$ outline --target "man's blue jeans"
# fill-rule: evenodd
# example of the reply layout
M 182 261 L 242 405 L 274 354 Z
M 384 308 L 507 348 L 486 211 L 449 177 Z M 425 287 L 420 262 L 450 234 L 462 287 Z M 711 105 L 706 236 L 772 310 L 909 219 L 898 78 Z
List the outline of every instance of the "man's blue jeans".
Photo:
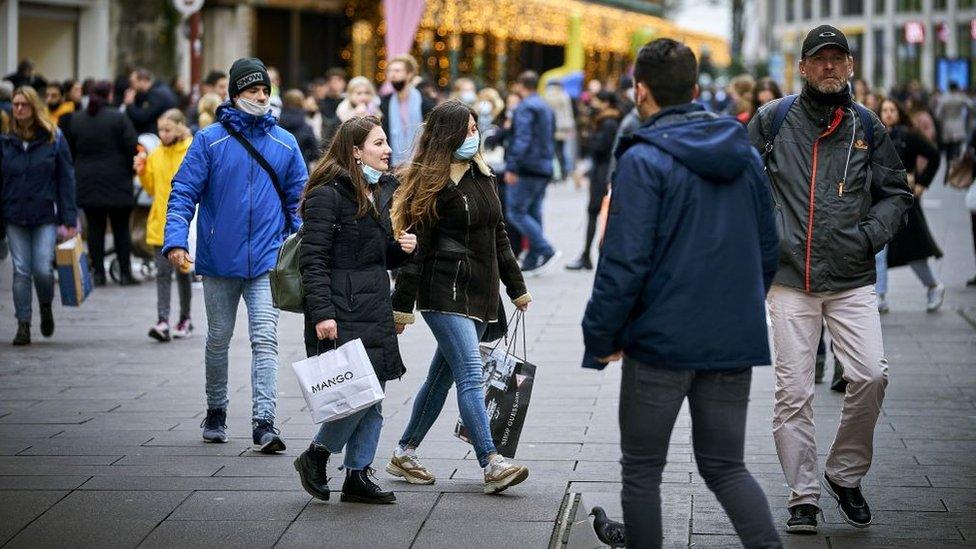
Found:
M 56 224 L 48 224 L 33 226 L 24 226 L 8 224 L 6 230 L 14 272 L 13 281 L 13 294 L 15 315 L 18 322 L 32 322 L 32 281 L 36 288 L 39 305 L 50 305 L 54 300 L 54 284 L 53 265 L 57 237 Z
M 380 436 L 383 423 L 382 408 L 382 401 L 368 408 L 346 417 L 333 421 L 323 423 L 314 438 L 314 442 L 325 447 L 332 454 L 341 453 L 345 447 L 344 460 L 344 467 L 349 470 L 363 470 L 370 466 L 374 459 Z M 381 385 L 385 390 L 385 382 L 380 381 Z
M 441 412 L 452 384 L 457 383 L 457 397 L 461 418 L 470 434 L 479 463 L 484 467 L 488 464 L 488 456 L 497 452 L 491 435 L 483 390 L 483 364 L 479 348 L 481 336 L 487 325 L 459 315 L 437 312 L 422 312 L 423 317 L 433 333 L 438 345 L 426 379 L 415 399 L 410 420 L 399 443 L 402 448 L 417 448 Z
M 507 206 L 507 216 L 520 232 L 529 239 L 529 249 L 525 265 L 531 265 L 530 259 L 545 255 L 551 255 L 554 250 L 544 236 L 542 218 L 542 210 L 548 182 L 548 178 L 539 178 L 519 175 L 516 183 L 508 187 Z
M 206 364 L 206 391 L 208 408 L 226 409 L 228 404 L 228 352 L 235 325 L 238 304 L 243 296 L 248 313 L 248 325 L 252 356 L 251 376 L 252 390 L 252 417 L 256 420 L 273 420 L 275 416 L 278 360 L 277 347 L 277 329 L 278 311 L 273 305 L 269 278 L 267 274 L 251 279 L 204 276 L 204 297 L 208 320 L 205 360 Z

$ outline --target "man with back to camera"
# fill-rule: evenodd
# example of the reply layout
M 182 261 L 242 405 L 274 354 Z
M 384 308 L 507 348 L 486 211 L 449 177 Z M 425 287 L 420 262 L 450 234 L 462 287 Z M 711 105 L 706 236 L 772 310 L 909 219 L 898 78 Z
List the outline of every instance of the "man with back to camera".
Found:
M 759 155 L 753 150 L 744 127 L 734 119 L 708 113 L 703 106 L 692 102 L 697 93 L 698 62 L 689 47 L 664 37 L 642 47 L 635 62 L 636 100 L 644 125 L 631 136 L 620 139 L 606 234 L 593 288 L 582 325 L 586 352 L 585 367 L 601 369 L 609 362 L 624 357 L 619 409 L 623 483 L 621 496 L 628 547 L 644 549 L 663 545 L 660 485 L 673 426 L 686 397 L 689 402 L 695 458 L 699 472 L 725 510 L 745 548 L 782 548 L 764 493 L 744 465 L 744 445 L 752 366 L 770 364 L 764 300 L 776 270 L 777 237 L 771 198 Z

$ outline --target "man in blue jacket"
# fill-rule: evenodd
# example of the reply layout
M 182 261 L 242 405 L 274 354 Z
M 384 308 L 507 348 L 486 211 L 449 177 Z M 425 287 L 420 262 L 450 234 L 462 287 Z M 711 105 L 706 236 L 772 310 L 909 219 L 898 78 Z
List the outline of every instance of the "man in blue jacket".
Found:
M 203 276 L 208 325 L 205 360 L 208 414 L 203 422 L 203 439 L 212 442 L 226 442 L 228 348 L 233 333 L 238 305 L 242 297 L 247 307 L 252 356 L 253 441 L 256 449 L 265 453 L 282 452 L 286 447 L 274 426 L 276 399 L 278 310 L 273 307 L 269 278 L 280 246 L 289 233 L 297 230 L 301 223 L 296 211 L 309 173 L 294 136 L 279 127 L 270 112 L 271 80 L 263 63 L 254 57 L 236 60 L 230 70 L 229 101 L 217 108 L 218 123 L 198 131 L 174 180 L 168 206 L 163 252 L 176 267 L 186 267 L 189 261 L 187 240 L 189 224 L 199 203 L 195 271 Z M 248 142 L 276 174 L 277 183 L 241 141 Z
M 511 141 L 505 154 L 506 168 L 504 180 L 507 185 L 506 203 L 507 217 L 511 222 L 529 241 L 529 250 L 522 263 L 522 272 L 530 276 L 539 274 L 553 265 L 560 255 L 543 235 L 542 210 L 547 186 L 553 175 L 553 165 L 555 154 L 555 116 L 551 108 L 538 94 L 539 75 L 532 71 L 527 71 L 520 74 L 513 89 L 522 99 L 513 116 Z
M 684 400 L 688 397 L 693 426 L 693 444 L 699 472 L 724 508 L 746 547 L 781 547 L 764 494 L 742 462 L 752 366 L 770 364 L 764 300 L 777 268 L 777 237 L 771 198 L 760 159 L 741 124 L 729 117 L 719 118 L 691 101 L 697 92 L 697 62 L 690 48 L 671 39 L 658 39 L 641 48 L 635 65 L 636 99 L 644 126 L 619 144 L 607 231 L 591 297 L 582 323 L 586 353 L 584 366 L 602 369 L 608 362 L 624 357 L 619 411 L 623 478 L 622 499 L 628 547 L 661 547 L 662 540 L 660 484 L 672 428 Z

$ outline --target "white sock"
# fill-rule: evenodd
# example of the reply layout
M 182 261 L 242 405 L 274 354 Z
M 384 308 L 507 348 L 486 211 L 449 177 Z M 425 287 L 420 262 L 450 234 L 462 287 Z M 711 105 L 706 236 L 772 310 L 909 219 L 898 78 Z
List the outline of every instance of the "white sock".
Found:
M 409 456 L 413 457 L 416 456 L 414 448 L 403 448 L 398 445 L 394 451 L 394 456 L 399 459 L 405 456 Z

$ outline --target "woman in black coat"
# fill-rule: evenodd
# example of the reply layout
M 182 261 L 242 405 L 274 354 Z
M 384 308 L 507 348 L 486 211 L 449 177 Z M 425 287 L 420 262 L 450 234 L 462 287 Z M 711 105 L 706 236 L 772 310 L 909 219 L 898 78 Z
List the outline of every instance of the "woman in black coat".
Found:
M 352 118 L 340 126 L 324 158 L 310 177 L 301 209 L 303 224 L 299 260 L 305 299 L 305 346 L 309 357 L 356 339 L 361 339 L 380 383 L 401 377 L 405 371 L 398 347 L 390 298 L 390 279 L 387 271 L 405 261 L 416 247 L 416 236 L 404 232 L 395 239 L 391 227 L 389 207 L 397 182 L 392 176 L 381 174 L 388 169 L 391 152 L 379 120 L 374 117 Z M 394 493 L 382 491 L 369 477 L 382 425 L 381 403 L 377 404 L 345 418 L 323 424 L 309 448 L 295 462 L 303 487 L 315 498 L 329 500 L 326 468 L 330 455 L 346 449 L 344 456 L 346 477 L 342 490 L 342 500 L 366 503 L 393 503 Z
M 593 266 L 590 254 L 590 250 L 595 236 L 598 216 L 609 187 L 610 167 L 614 145 L 622 116 L 618 109 L 618 98 L 613 92 L 601 91 L 590 101 L 595 113 L 592 123 L 592 128 L 586 145 L 593 162 L 589 175 L 589 199 L 587 209 L 588 222 L 583 251 L 577 260 L 565 266 L 569 270 L 592 270 Z
M 527 479 L 528 468 L 508 461 L 498 453 L 491 434 L 482 383 L 483 364 L 478 344 L 489 324 L 500 320 L 499 282 L 503 282 L 514 305 L 524 312 L 531 302 L 520 268 L 510 245 L 492 173 L 480 154 L 480 138 L 474 110 L 455 99 L 435 107 L 427 118 L 414 157 L 404 170 L 391 213 L 395 232 L 415 228 L 419 243 L 416 253 L 397 275 L 393 304 L 398 331 L 414 321 L 414 307 L 420 310 L 438 345 L 425 382 L 416 396 L 411 418 L 385 471 L 416 484 L 432 484 L 437 480 L 419 461 L 414 453 L 441 412 L 451 385 L 456 385 L 461 418 L 469 432 L 479 464 L 484 467 L 485 493 L 498 493 Z
M 132 123 L 128 117 L 110 106 L 112 89 L 110 82 L 99 82 L 93 88 L 87 109 L 73 114 L 66 132 L 75 162 L 78 206 L 84 210 L 88 229 L 88 241 L 93 267 L 93 281 L 95 285 L 104 285 L 106 281 L 104 263 L 107 220 L 111 222 L 115 250 L 121 267 L 120 285 L 139 284 L 131 275 L 131 241 L 129 219 L 135 202 L 133 188 L 133 168 L 132 159 L 136 153 L 137 137 Z
M 914 128 L 910 119 L 901 104 L 892 99 L 885 99 L 880 106 L 879 118 L 889 129 L 892 141 L 908 174 L 909 182 L 915 196 L 914 204 L 907 214 L 906 225 L 899 231 L 888 245 L 877 257 L 877 286 L 879 312 L 886 313 L 889 309 L 886 298 L 887 286 L 887 268 L 909 265 L 927 289 L 927 310 L 932 313 L 941 306 L 944 299 L 945 289 L 935 276 L 928 262 L 929 257 L 942 258 L 942 253 L 931 234 L 921 207 L 921 198 L 938 171 L 941 160 L 937 147 Z M 918 171 L 916 167 L 919 157 L 927 160 L 924 170 Z

